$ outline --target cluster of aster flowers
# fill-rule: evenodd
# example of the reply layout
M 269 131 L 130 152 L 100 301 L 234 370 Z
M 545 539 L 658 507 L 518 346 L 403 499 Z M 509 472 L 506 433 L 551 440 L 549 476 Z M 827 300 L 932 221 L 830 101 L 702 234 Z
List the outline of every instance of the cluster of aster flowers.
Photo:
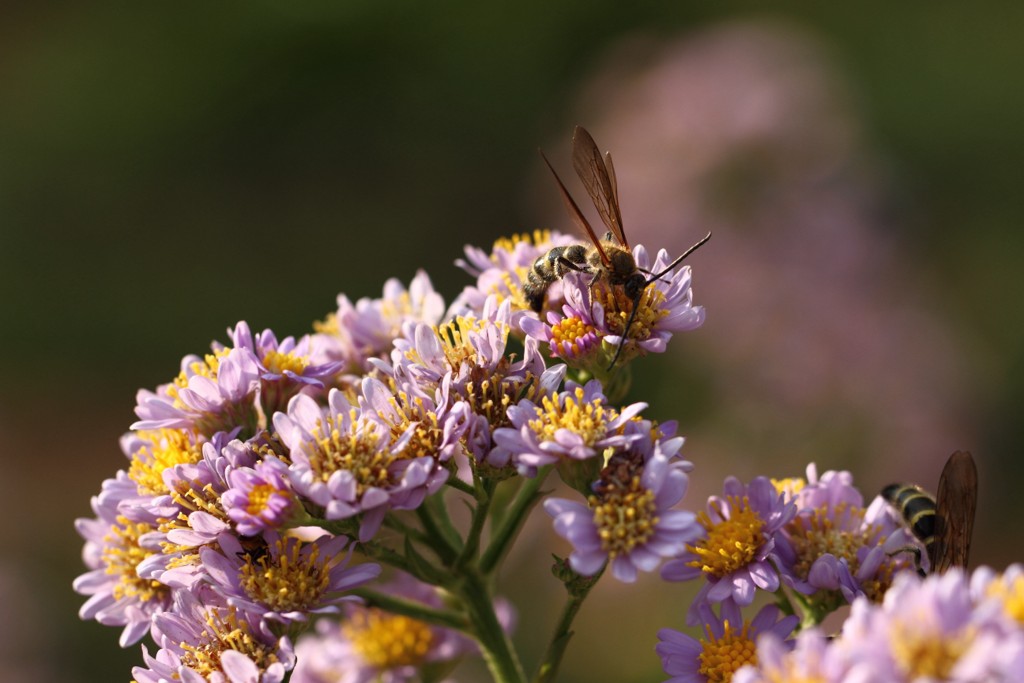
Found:
M 989 682 L 1022 680 L 1024 669 L 1024 571 L 1016 564 L 1000 575 L 985 566 L 970 574 L 957 567 L 943 574 L 930 574 L 921 542 L 911 534 L 896 511 L 879 495 L 866 505 L 849 472 L 828 471 L 819 477 L 812 463 L 805 479 L 771 480 L 761 476 L 746 484 L 727 478 L 722 496 L 712 496 L 697 519 L 703 531 L 683 554 L 662 566 L 662 578 L 672 581 L 698 580 L 703 582 L 687 612 L 686 623 L 701 630 L 697 637 L 669 627 L 659 631 L 656 649 L 672 682 L 733 681 L 737 683 L 903 681 L 936 680 Z M 834 634 L 826 631 L 822 621 L 843 606 L 849 610 Z
M 468 248 L 464 267 L 477 278 L 449 308 L 421 271 L 408 286 L 390 279 L 379 299 L 338 297 L 338 308 L 299 339 L 254 331 L 241 321 L 203 355 L 186 356 L 172 381 L 137 395 L 137 420 L 120 442 L 127 461 L 92 500 L 94 517 L 77 520 L 87 572 L 75 581 L 75 590 L 88 597 L 80 616 L 120 629 L 122 647 L 146 641 L 135 681 L 285 681 L 433 680 L 467 654 L 482 653 L 497 680 L 526 680 L 509 634 L 512 610 L 494 595 L 493 577 L 529 513 L 545 494 L 540 486 L 553 471 L 581 497 L 544 500 L 556 531 L 574 545 L 559 574 L 568 586 L 591 582 L 610 564 L 613 576 L 629 583 L 677 554 L 700 534 L 694 513 L 673 509 L 685 495 L 691 464 L 681 458 L 676 424 L 644 418 L 646 403 L 621 404 L 630 360 L 664 349 L 672 333 L 700 326 L 704 310 L 692 305 L 689 267 L 668 274 L 648 288 L 637 305 L 601 279 L 571 275 L 551 285 L 543 318 L 526 308 L 521 290 L 527 269 L 550 248 L 575 241 L 554 232 L 499 241 L 490 253 Z M 653 260 L 638 246 L 634 252 L 639 267 L 657 270 L 670 261 L 664 251 Z M 455 502 L 472 510 L 468 522 L 448 513 Z M 557 657 L 542 663 L 549 676 L 557 667 Z M 491 506 L 498 495 L 509 503 Z
M 522 288 L 536 259 L 573 239 L 553 232 L 498 241 L 490 253 L 468 247 L 462 266 L 476 278 L 448 308 L 422 272 L 407 286 L 389 279 L 380 298 L 338 299 L 338 309 L 301 338 L 285 338 L 238 323 L 203 356 L 186 356 L 172 381 L 137 395 L 136 421 L 120 443 L 127 461 L 92 500 L 94 517 L 77 520 L 87 570 L 73 585 L 87 598 L 80 616 L 120 629 L 122 647 L 146 640 L 133 678 L 140 683 L 220 681 L 319 683 L 441 681 L 465 657 L 482 655 L 496 682 L 553 681 L 581 603 L 605 571 L 624 584 L 657 570 L 665 581 L 700 581 L 694 600 L 679 613 L 701 636 L 662 628 L 655 649 L 672 681 L 895 680 L 960 676 L 954 680 L 1006 680 L 1024 664 L 1020 615 L 1024 584 L 1021 570 L 922 577 L 918 542 L 883 498 L 866 505 L 849 472 L 807 470 L 805 479 L 730 479 L 700 513 L 681 508 L 694 465 L 684 458 L 676 422 L 652 420 L 645 402 L 625 402 L 631 361 L 664 350 L 672 334 L 702 325 L 704 309 L 693 305 L 689 267 L 663 274 L 634 301 L 600 275 L 572 272 L 550 284 L 539 316 L 527 307 Z M 552 569 L 566 589 L 566 605 L 535 675 L 529 677 L 510 636 L 514 611 L 496 593 L 496 575 L 529 514 L 539 505 L 572 549 Z M 827 640 L 821 626 L 826 615 L 852 604 L 840 636 Z M 671 259 L 636 246 L 637 267 L 659 272 Z M 564 483 L 556 497 L 542 486 L 552 474 Z M 927 639 L 911 633 L 920 619 L 928 620 Z
M 732 680 L 738 683 L 772 683 L 776 681 L 819 681 L 826 683 L 865 681 L 891 681 L 895 683 L 918 681 L 1014 682 L 1024 675 L 1024 567 L 1012 565 L 1000 575 L 984 566 L 969 574 L 958 568 L 922 578 L 909 571 L 897 576 L 880 604 L 863 595 L 855 599 L 839 634 L 829 637 L 819 628 L 804 629 L 789 643 L 777 631 L 757 640 L 755 662 L 739 669 Z

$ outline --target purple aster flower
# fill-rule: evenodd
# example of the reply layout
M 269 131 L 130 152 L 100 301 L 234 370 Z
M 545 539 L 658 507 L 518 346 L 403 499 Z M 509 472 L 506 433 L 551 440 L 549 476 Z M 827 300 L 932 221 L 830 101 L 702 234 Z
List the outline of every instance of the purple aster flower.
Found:
M 561 279 L 565 303 L 560 308 L 562 315 L 547 315 L 544 322 L 523 319 L 520 323 L 528 336 L 549 344 L 552 355 L 564 358 L 570 365 L 589 368 L 605 367 L 617 355 L 617 362 L 625 363 L 637 356 L 663 352 L 673 334 L 695 329 L 703 323 L 705 316 L 704 307 L 692 306 L 691 271 L 689 266 L 684 266 L 666 274 L 645 288 L 634 309 L 634 303 L 619 286 L 611 286 L 605 278 L 597 278 L 587 273 L 570 273 Z M 660 272 L 671 263 L 666 251 L 661 249 L 653 265 L 643 245 L 637 245 L 632 251 L 638 267 L 649 272 Z M 624 331 L 626 322 L 633 317 L 628 334 Z M 599 339 L 601 354 L 596 354 Z
M 444 301 L 440 294 L 435 291 L 427 274 L 421 270 L 413 278 L 407 290 L 398 279 L 393 278 L 386 281 L 381 299 L 361 298 L 354 305 L 344 293 L 338 296 L 338 310 L 323 323 L 317 326 L 318 336 L 323 341 L 321 353 L 325 359 L 341 361 L 348 371 L 361 375 L 371 370 L 371 359 L 386 358 L 392 347 L 393 340 L 399 336 L 404 325 L 409 322 L 422 322 L 432 326 L 439 323 L 444 312 Z
M 995 618 L 1002 617 L 1006 619 L 1008 628 L 1024 629 L 1024 565 L 1015 562 L 1000 574 L 988 567 L 980 567 L 971 575 L 970 586 L 972 598 L 978 606 L 978 610 Z
M 739 669 L 732 678 L 732 683 L 778 683 L 784 681 L 799 683 L 805 682 L 830 683 L 855 682 L 845 677 L 850 666 L 839 657 L 836 649 L 830 647 L 830 640 L 816 628 L 799 632 L 794 640 L 787 641 L 774 633 L 768 632 L 761 634 L 757 639 L 756 661 Z
M 566 369 L 564 364 L 547 369 L 534 340 L 525 340 L 523 359 L 517 360 L 507 350 L 512 310 L 508 299 L 499 306 L 495 297 L 489 297 L 480 318 L 460 317 L 439 327 L 423 325 L 408 326 L 395 342 L 391 365 L 384 369 L 402 386 L 417 386 L 419 392 L 429 395 L 440 388 L 451 396 L 451 400 L 464 402 L 468 423 L 463 439 L 465 450 L 477 460 L 499 468 L 507 465 L 511 453 L 493 441 L 493 429 L 508 426 L 507 408 L 521 399 L 538 400 L 540 396 L 553 393 L 561 382 Z
M 135 431 L 126 433 L 120 440 L 122 450 L 131 462 L 128 472 L 129 477 L 137 484 L 139 496 L 157 496 L 170 494 L 163 479 L 164 471 L 180 464 L 196 464 L 202 457 L 202 444 L 205 439 L 198 439 L 194 433 L 181 429 L 164 429 L 149 431 Z
M 175 382 L 160 388 L 155 392 L 141 390 L 137 396 L 136 413 L 140 419 L 130 429 L 145 430 L 168 428 L 192 430 L 207 436 L 241 427 L 249 434 L 256 433 L 259 419 L 255 398 L 259 386 L 260 366 L 251 350 L 236 348 L 221 351 L 201 361 L 194 356 L 184 358 L 182 373 Z
M 730 476 L 725 482 L 723 497 L 709 497 L 706 512 L 698 513 L 698 521 L 705 531 L 702 538 L 692 545 L 687 545 L 686 552 L 678 559 L 670 561 L 662 568 L 662 578 L 671 581 L 683 581 L 705 576 L 708 582 L 699 590 L 689 617 L 696 618 L 695 608 L 705 601 L 718 602 L 731 598 L 742 606 L 750 604 L 757 588 L 773 593 L 780 587 L 780 580 L 776 565 L 782 564 L 775 551 L 781 530 L 796 514 L 796 506 L 780 495 L 767 477 L 757 477 L 747 486 Z
M 265 415 L 270 415 L 279 410 L 284 410 L 290 397 L 307 387 L 323 389 L 325 381 L 337 373 L 343 366 L 342 361 L 327 361 L 314 364 L 310 359 L 315 356 L 314 341 L 308 334 L 297 340 L 290 336 L 279 342 L 273 332 L 268 329 L 254 336 L 243 320 L 233 329 L 229 328 L 228 333 L 233 342 L 235 348 L 244 348 L 251 352 L 259 365 L 260 403 Z
M 79 518 L 75 523 L 77 531 L 86 541 L 83 551 L 83 560 L 89 571 L 75 579 L 73 587 L 77 593 L 90 596 L 80 609 L 79 616 L 84 620 L 94 619 L 105 626 L 124 626 L 119 640 L 122 647 L 135 643 L 149 630 L 152 617 L 170 607 L 171 593 L 169 588 L 139 575 L 137 568 L 146 558 L 160 554 L 157 518 L 151 518 L 147 521 L 129 519 L 119 512 L 120 503 L 135 493 L 136 487 L 124 472 L 119 472 L 116 479 L 105 480 L 101 494 L 92 498 L 93 519 Z
M 477 648 L 469 638 L 453 630 L 428 624 L 415 619 L 348 602 L 344 607 L 346 618 L 340 623 L 321 619 L 317 624 L 316 634 L 301 638 L 296 647 L 298 662 L 290 683 L 406 683 L 421 680 L 423 670 L 438 670 L 467 654 L 476 652 Z M 444 606 L 435 589 L 401 574 L 398 579 L 379 588 L 383 592 L 436 608 Z M 503 601 L 497 605 L 499 619 L 506 631 L 511 620 L 511 613 Z
M 794 615 L 779 618 L 781 613 L 775 605 L 766 605 L 749 621 L 744 620 L 739 606 L 732 600 L 725 600 L 721 605 L 721 617 L 716 616 L 708 604 L 701 605 L 699 612 L 705 633 L 703 638 L 697 639 L 674 629 L 666 628 L 658 631 L 659 644 L 654 648 L 662 661 L 664 671 L 671 676 L 665 683 L 700 683 L 732 680 L 733 674 L 743 666 L 757 663 L 755 648 L 758 637 L 769 634 L 780 639 L 787 638 L 800 620 Z
M 448 473 L 431 456 L 407 457 L 406 450 L 416 431 L 412 426 L 396 439 L 392 438 L 390 427 L 375 413 L 358 411 L 338 389 L 331 389 L 325 410 L 310 397 L 300 394 L 290 400 L 288 412 L 275 414 L 274 423 L 281 439 L 290 451 L 292 485 L 298 493 L 324 509 L 324 516 L 330 520 L 344 519 L 361 513 L 360 540 L 365 542 L 375 534 L 389 509 L 413 509 L 421 504 L 425 496 L 435 492 L 447 481 Z
M 428 393 L 413 382 L 404 382 L 394 391 L 382 382 L 373 378 L 365 378 L 362 383 L 362 392 L 359 401 L 361 411 L 376 414 L 389 428 L 394 439 L 398 439 L 411 429 L 413 434 L 406 447 L 406 456 L 411 457 L 429 456 L 439 463 L 446 463 L 455 455 L 461 452 L 461 439 L 468 426 L 468 406 L 462 401 L 453 401 L 450 397 L 450 377 L 446 376 L 436 390 Z
M 136 683 L 164 683 L 177 679 L 185 683 L 281 683 L 295 664 L 294 652 L 288 637 L 278 639 L 257 619 L 224 604 L 212 591 L 177 591 L 174 610 L 160 614 L 154 621 L 153 636 L 162 649 L 153 657 L 143 648 L 144 662 L 147 668 L 135 667 L 132 673 Z
M 160 528 L 162 553 L 149 557 L 140 564 L 138 570 L 141 576 L 175 587 L 191 588 L 203 578 L 199 553 L 200 548 L 216 542 L 220 534 L 231 529 L 231 520 L 225 508 L 222 496 L 229 488 L 228 477 L 234 470 L 254 466 L 258 457 L 254 450 L 256 442 L 243 442 L 232 438 L 232 433 L 217 433 L 211 441 L 203 444 L 203 458 L 198 463 L 177 465 L 164 471 L 163 476 L 169 495 L 155 498 L 152 504 L 154 510 L 173 509 L 171 514 L 164 513 Z
M 338 612 L 342 603 L 359 599 L 345 593 L 379 576 L 382 567 L 372 562 L 349 567 L 349 554 L 342 553 L 348 541 L 344 536 L 322 536 L 307 543 L 293 537 L 282 537 L 275 532 L 266 532 L 264 544 L 258 545 L 255 551 L 248 550 L 233 534 L 223 534 L 219 539 L 219 550 L 208 547 L 200 551 L 204 567 L 215 590 L 225 598 L 228 604 L 253 616 L 286 623 L 307 621 L 312 615 Z
M 667 452 L 663 451 L 661 441 L 636 441 L 633 448 L 613 454 L 603 469 L 586 504 L 566 499 L 550 498 L 544 502 L 544 510 L 553 517 L 555 531 L 573 544 L 569 562 L 573 570 L 584 576 L 592 576 L 610 561 L 613 576 L 626 583 L 635 582 L 638 571 L 653 571 L 664 558 L 680 555 L 688 543 L 701 535 L 693 512 L 672 509 L 685 495 L 688 485 L 687 472 L 693 467 L 690 463 L 672 458 L 682 439 L 670 439 L 666 442 Z M 639 428 L 651 433 L 650 423 L 642 422 Z
M 907 553 L 891 552 L 914 543 L 912 537 L 895 519 L 888 505 L 879 497 L 865 510 L 861 493 L 854 487 L 852 474 L 846 471 L 828 471 L 819 478 L 813 465 L 807 469 L 807 485 L 790 496 L 797 507 L 797 514 L 784 528 L 785 543 L 779 538 L 778 554 L 784 565 L 783 580 L 796 590 L 826 604 L 835 600 L 837 591 L 847 603 L 860 594 L 878 601 L 889 587 L 895 572 L 910 569 L 912 563 Z
M 493 437 L 496 444 L 511 453 L 513 463 L 522 474 L 533 477 L 539 467 L 556 463 L 565 459 L 586 460 L 604 453 L 609 449 L 624 450 L 633 441 L 641 437 L 639 431 L 627 432 L 622 427 L 648 406 L 644 403 L 635 403 L 620 411 L 609 407 L 600 382 L 595 379 L 582 386 L 568 381 L 564 392 L 542 397 L 539 406 L 527 398 L 508 408 L 507 416 L 512 426 L 494 430 Z
M 530 316 L 524 317 L 518 322 L 525 335 L 547 345 L 551 357 L 561 359 L 574 368 L 602 371 L 606 369 L 611 357 L 607 352 L 602 354 L 602 342 L 607 333 L 603 309 L 599 304 L 595 306 L 591 300 L 590 286 L 579 286 L 575 274 L 572 282 L 578 286 L 567 286 L 563 289 L 565 301 L 559 313 L 549 310 L 543 320 Z
M 286 528 L 305 513 L 291 486 L 288 466 L 277 458 L 269 457 L 251 468 L 245 467 L 231 470 L 228 474 L 229 488 L 221 495 L 221 502 L 229 518 L 234 522 L 238 533 L 244 536 L 255 535 L 265 530 Z
M 908 681 L 937 680 L 973 681 L 1015 681 L 1020 679 L 1021 669 L 1009 669 L 1024 662 L 1024 636 L 1019 628 L 1007 632 L 1006 622 L 987 611 L 975 609 L 967 578 L 958 568 L 922 579 L 914 572 L 904 572 L 898 575 L 880 605 L 861 597 L 855 600 L 838 641 L 833 644 L 845 660 L 855 666 L 862 680 Z

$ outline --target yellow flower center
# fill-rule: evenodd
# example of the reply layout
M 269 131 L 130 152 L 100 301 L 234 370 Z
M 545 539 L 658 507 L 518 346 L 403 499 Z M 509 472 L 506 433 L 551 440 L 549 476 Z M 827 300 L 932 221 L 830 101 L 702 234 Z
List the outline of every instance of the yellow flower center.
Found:
M 655 286 L 647 286 L 639 299 L 636 314 L 627 334 L 622 334 L 633 308 L 633 303 L 624 293 L 621 287 L 602 287 L 602 295 L 605 311 L 606 325 L 611 332 L 622 335 L 629 339 L 642 341 L 650 337 L 651 331 L 660 319 L 668 315 L 668 311 L 662 307 L 665 298 L 663 293 Z M 598 301 L 598 293 L 594 292 L 594 298 Z
M 357 419 L 357 411 L 353 409 L 350 416 L 355 422 L 353 429 L 342 435 L 334 418 L 330 417 L 321 421 L 314 436 L 316 440 L 316 448 L 308 457 L 312 471 L 321 481 L 326 482 L 334 472 L 344 470 L 352 473 L 357 483 L 357 491 L 360 496 L 368 487 L 385 486 L 390 482 L 389 466 L 400 457 L 386 448 L 378 448 L 382 437 L 388 438 L 377 431 L 370 422 Z
M 406 616 L 395 615 L 375 609 L 362 609 L 355 612 L 342 626 L 342 632 L 353 644 L 355 649 L 368 664 L 382 670 L 405 666 L 413 666 L 421 664 L 430 650 L 434 637 L 433 630 L 426 624 Z
M 177 488 L 172 494 L 173 501 L 183 509 L 176 518 L 161 520 L 160 531 L 166 533 L 176 529 L 191 530 L 189 513 L 199 511 L 205 512 L 228 524 L 232 523 L 221 504 L 220 496 L 210 483 L 200 487 L 197 481 L 183 481 L 178 483 Z M 198 564 L 200 562 L 198 548 L 174 544 L 165 540 L 161 545 L 163 554 L 183 553 L 171 562 L 169 566 L 176 567 Z
M 472 333 L 483 331 L 487 325 L 486 321 L 470 317 L 459 316 L 453 321 L 434 327 L 435 332 L 440 340 L 447 363 L 453 369 L 459 369 L 463 363 L 474 365 L 478 357 L 477 352 L 473 345 Z M 407 352 L 408 358 L 415 362 L 423 362 L 414 348 Z M 502 329 L 502 333 L 507 339 L 507 329 Z
M 290 544 L 284 539 L 278 539 L 275 544 L 276 553 L 266 552 L 246 556 L 239 575 L 240 586 L 251 599 L 277 612 L 306 611 L 315 607 L 329 587 L 329 568 L 327 564 L 330 558 L 320 558 L 318 547 L 314 546 L 305 558 L 301 552 L 304 544 L 293 540 Z
M 838 559 L 845 559 L 855 567 L 857 550 L 867 543 L 869 534 L 862 530 L 858 521 L 863 519 L 865 511 L 859 507 L 852 507 L 845 503 L 839 503 L 833 512 L 820 508 L 813 510 L 811 514 L 797 516 L 789 525 L 793 545 L 798 558 L 794 568 L 799 577 L 806 579 L 814 561 L 825 553 L 830 553 Z M 835 519 L 850 518 L 850 523 L 843 526 L 855 528 L 856 531 L 836 527 Z
M 162 600 L 169 594 L 170 588 L 154 580 L 143 579 L 138 576 L 136 569 L 141 562 L 154 553 L 139 546 L 139 537 L 154 530 L 150 524 L 133 522 L 122 516 L 118 516 L 117 521 L 110 529 L 104 539 L 102 558 L 106 566 L 105 573 L 119 578 L 113 588 L 112 592 L 114 599 L 135 598 L 143 602 Z
M 396 299 L 380 299 L 380 305 L 381 316 L 386 320 L 400 320 L 404 318 L 412 316 L 414 312 L 412 301 L 408 291 L 402 291 Z M 400 325 L 391 328 L 392 336 L 396 336 L 400 331 Z
M 610 560 L 614 560 L 617 556 L 630 553 L 634 548 L 647 542 L 653 534 L 660 519 L 657 515 L 654 492 L 641 486 L 639 475 L 635 475 L 620 488 L 603 492 L 600 496 L 592 495 L 589 499 L 603 550 L 607 552 Z
M 698 512 L 698 521 L 707 531 L 708 537 L 694 545 L 687 545 L 687 549 L 698 557 L 688 564 L 718 578 L 725 576 L 751 563 L 755 557 L 758 550 L 764 542 L 764 522 L 756 512 L 750 508 L 748 497 L 727 496 L 727 501 L 730 508 L 730 516 L 714 523 L 706 511 Z
M 857 554 L 861 547 L 883 544 L 886 539 L 877 526 L 864 526 L 862 522 L 865 514 L 864 508 L 839 502 L 832 511 L 823 508 L 815 509 L 811 514 L 797 516 L 788 526 L 793 547 L 798 557 L 794 565 L 795 574 L 806 581 L 813 563 L 824 554 L 830 554 L 839 559 L 845 559 L 852 573 L 856 574 L 860 566 Z M 874 577 L 864 580 L 861 586 L 868 598 L 875 602 L 880 600 L 890 585 L 893 573 L 897 569 L 898 559 L 883 561 Z M 836 526 L 836 519 L 842 520 L 842 528 Z
M 552 354 L 559 357 L 569 357 L 576 358 L 586 351 L 580 347 L 580 342 L 586 335 L 596 333 L 596 328 L 580 319 L 575 317 L 562 319 L 552 326 Z M 563 348 L 565 342 L 571 346 L 567 354 Z
M 161 476 L 165 470 L 180 464 L 193 464 L 202 459 L 202 449 L 187 432 L 177 429 L 162 429 L 153 431 L 140 431 L 136 435 L 150 444 L 141 448 L 133 454 L 128 473 L 130 478 L 137 483 L 139 495 L 162 495 L 170 493 Z
M 700 665 L 699 672 L 711 683 L 728 683 L 738 669 L 747 664 L 756 665 L 758 661 L 756 654 L 756 645 L 749 635 L 749 623 L 745 621 L 740 631 L 736 631 L 729 622 L 725 620 L 723 634 L 719 639 L 714 636 L 709 627 L 705 626 L 707 638 L 701 641 L 702 651 L 699 657 Z
M 278 489 L 269 484 L 258 484 L 253 486 L 247 498 L 248 502 L 246 508 L 246 512 L 252 515 L 258 515 L 265 510 L 270 499 L 273 494 L 278 492 Z
M 412 438 L 403 452 L 406 458 L 413 459 L 425 456 L 436 457 L 438 448 L 443 441 L 444 435 L 439 425 L 436 413 L 425 408 L 422 398 L 409 396 L 405 391 L 389 397 L 389 402 L 394 412 L 377 411 L 378 416 L 389 425 L 391 432 L 391 443 L 393 444 L 407 432 L 411 425 L 415 424 Z
M 802 477 L 790 477 L 790 478 L 776 479 L 772 478 L 771 481 L 777 493 L 781 494 L 785 493 L 789 499 L 806 487 L 807 483 Z
M 893 625 L 890 638 L 890 648 L 897 665 L 905 673 L 908 680 L 946 680 L 963 653 L 967 650 L 973 638 L 973 631 L 966 629 L 955 635 L 943 635 L 921 627 L 926 620 L 916 619 L 911 615 L 905 615 L 903 620 Z
M 584 391 L 582 387 L 577 387 L 572 395 L 564 396 L 561 401 L 556 397 L 545 396 L 540 404 L 538 417 L 528 422 L 529 428 L 543 441 L 554 441 L 557 430 L 566 429 L 580 436 L 587 446 L 592 446 L 599 440 L 607 435 L 607 421 L 615 419 L 615 411 L 611 409 L 604 409 L 600 398 L 588 402 L 584 402 Z
M 190 374 L 183 369 L 168 388 L 168 394 L 174 401 L 175 406 L 180 408 L 184 406 L 178 398 L 178 391 L 188 386 L 188 382 L 191 376 L 202 376 L 217 381 L 220 361 L 228 355 L 231 349 L 223 348 L 209 354 L 205 354 L 203 361 L 193 361 L 189 366 Z
M 477 367 L 472 370 L 463 390 L 463 398 L 474 413 L 485 417 L 492 429 L 510 425 L 507 413 L 509 406 L 523 399 L 535 400 L 539 393 L 539 379 L 528 371 L 521 377 L 509 376 L 511 361 L 507 356 L 499 361 L 493 373 L 488 375 L 485 368 Z
M 336 336 L 339 332 L 339 325 L 336 311 L 328 314 L 322 321 L 314 321 L 313 326 L 314 332 L 322 334 Z
M 184 652 L 181 656 L 182 664 L 194 670 L 208 679 L 211 674 L 222 671 L 221 656 L 224 651 L 233 650 L 243 653 L 256 664 L 260 671 L 264 671 L 279 660 L 273 650 L 267 645 L 254 638 L 247 623 L 238 619 L 235 611 L 232 607 L 222 616 L 211 609 L 206 618 L 207 627 L 203 632 L 199 644 L 180 644 Z
M 527 310 L 529 306 L 522 290 L 522 283 L 527 281 L 528 274 L 532 267 L 518 266 L 509 271 L 502 271 L 499 279 L 492 282 L 486 294 L 496 296 L 498 305 L 502 303 L 507 299 L 511 299 L 513 310 Z
M 269 350 L 263 358 L 263 364 L 271 373 L 282 374 L 286 371 L 291 371 L 295 374 L 301 376 L 308 364 L 308 358 L 305 356 L 299 356 L 292 353 L 282 353 L 276 350 Z
M 1024 576 L 1019 575 L 1010 580 L 1006 575 L 992 580 L 987 590 L 989 596 L 1002 600 L 1004 610 L 1009 617 L 1024 625 Z
M 539 229 L 529 233 L 521 233 L 499 238 L 493 243 L 493 251 L 503 250 L 509 252 L 514 252 L 518 244 L 536 245 L 537 246 L 549 244 L 551 241 L 551 231 Z M 492 261 L 497 262 L 496 257 L 492 256 Z

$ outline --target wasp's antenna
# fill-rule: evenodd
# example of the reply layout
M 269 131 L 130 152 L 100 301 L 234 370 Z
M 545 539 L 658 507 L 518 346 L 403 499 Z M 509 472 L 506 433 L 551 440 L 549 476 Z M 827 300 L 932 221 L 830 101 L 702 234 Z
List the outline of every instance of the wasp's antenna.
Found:
M 661 277 L 675 269 L 684 259 L 709 240 L 711 236 L 711 232 L 688 249 L 668 266 L 660 272 L 651 276 L 637 294 L 633 302 L 632 308 L 622 334 L 622 339 L 611 362 L 608 367 L 608 372 L 613 368 L 619 357 L 628 338 L 628 332 L 635 319 L 636 312 L 639 306 L 639 301 L 646 287 L 660 279 Z
M 645 285 L 645 287 L 658 280 L 667 273 L 673 270 L 688 256 L 711 239 L 711 231 L 704 237 L 688 249 L 668 266 L 659 273 L 650 278 Z

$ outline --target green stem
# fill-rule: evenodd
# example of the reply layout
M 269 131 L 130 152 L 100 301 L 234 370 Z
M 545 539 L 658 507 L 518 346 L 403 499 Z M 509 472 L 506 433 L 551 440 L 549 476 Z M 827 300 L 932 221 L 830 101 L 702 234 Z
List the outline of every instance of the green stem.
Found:
M 526 677 L 512 644 L 497 618 L 494 608 L 494 602 L 485 585 L 485 580 L 471 569 L 467 569 L 460 577 L 456 587 L 456 592 L 461 599 L 468 613 L 473 632 L 495 683 L 526 683 Z
M 494 533 L 490 543 L 482 555 L 479 566 L 482 573 L 486 576 L 493 572 L 495 568 L 511 544 L 526 518 L 530 510 L 540 499 L 539 489 L 551 470 L 551 466 L 546 466 L 540 469 L 536 477 L 529 479 L 524 483 L 507 511 L 505 517 Z
M 585 600 L 604 572 L 607 565 L 604 565 L 598 573 L 591 577 L 582 577 L 572 572 L 573 578 L 566 582 L 566 587 L 569 594 L 558 623 L 534 679 L 534 683 L 548 683 L 555 679 L 562 658 L 574 632 L 570 630 L 571 625 Z
M 415 571 L 411 565 L 407 562 L 404 556 L 387 547 L 371 541 L 359 544 L 359 549 L 367 558 L 375 560 L 387 565 L 401 570 L 419 577 L 419 573 Z
M 462 616 L 454 612 L 432 608 L 417 602 L 397 597 L 393 595 L 380 593 L 372 590 L 358 588 L 351 590 L 352 594 L 362 597 L 370 607 L 377 607 L 392 613 L 410 617 L 417 620 L 447 628 L 454 629 L 472 636 L 467 620 Z
M 437 522 L 438 528 L 447 541 L 450 546 L 457 551 L 463 547 L 463 540 L 459 532 L 454 525 L 449 515 L 445 497 L 443 493 L 440 493 L 427 498 L 424 504 L 431 512 L 433 519 Z
M 482 532 L 487 519 L 496 484 L 490 480 L 482 480 L 478 485 L 477 497 L 478 503 L 473 512 L 470 529 L 467 535 L 465 547 L 455 563 L 456 568 L 462 567 L 474 559 L 479 549 Z
M 439 526 L 430 509 L 425 505 L 420 505 L 415 511 L 429 539 L 428 545 L 436 554 L 443 564 L 448 565 L 456 558 L 456 550 L 451 544 Z
M 459 479 L 455 475 L 451 475 L 445 484 L 459 491 L 472 496 L 476 495 L 474 487 Z
M 428 537 L 422 532 L 401 522 L 397 517 L 392 514 L 387 514 L 383 521 L 383 526 L 398 532 L 403 536 L 423 544 L 429 544 Z

